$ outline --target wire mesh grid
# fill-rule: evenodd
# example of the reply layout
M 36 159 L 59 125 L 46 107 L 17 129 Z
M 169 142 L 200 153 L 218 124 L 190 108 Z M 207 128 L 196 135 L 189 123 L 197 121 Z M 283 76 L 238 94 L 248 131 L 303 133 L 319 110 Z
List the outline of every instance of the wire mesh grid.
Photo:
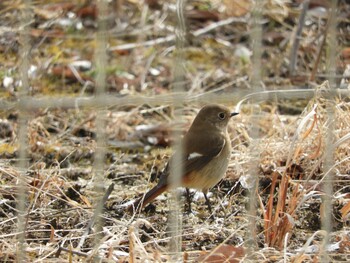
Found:
M 78 3 L 22 0 L 0 2 L 2 18 L 0 45 L 2 86 L 1 111 L 0 259 L 4 262 L 55 262 L 59 261 L 136 262 L 144 261 L 229 262 L 267 262 L 348 261 L 350 244 L 349 223 L 349 133 L 350 127 L 348 95 L 349 61 L 349 4 L 345 1 L 142 1 L 82 1 Z M 206 210 L 201 196 L 191 191 L 195 205 L 193 214 L 185 214 L 178 187 L 137 213 L 126 213 L 127 204 L 150 188 L 152 178 L 159 174 L 171 155 L 169 145 L 181 152 L 181 138 L 201 106 L 216 102 L 241 112 L 228 126 L 233 146 L 230 164 L 225 179 L 212 189 L 213 217 Z M 171 171 L 174 187 L 181 184 L 181 162 L 175 158 Z

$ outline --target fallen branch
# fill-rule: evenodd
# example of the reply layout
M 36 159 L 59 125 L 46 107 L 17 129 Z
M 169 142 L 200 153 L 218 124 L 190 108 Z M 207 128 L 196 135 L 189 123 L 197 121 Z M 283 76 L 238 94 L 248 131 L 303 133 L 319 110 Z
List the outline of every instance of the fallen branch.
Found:
M 140 47 L 145 47 L 157 45 L 161 44 L 175 41 L 177 35 L 173 34 L 168 36 L 155 39 L 139 43 L 130 43 L 116 46 L 112 47 L 109 48 L 109 51 L 129 50 L 134 49 Z M 197 30 L 192 33 L 193 36 L 197 37 L 204 34 L 209 32 L 219 27 L 220 27 L 234 23 L 247 23 L 247 17 L 239 18 L 233 17 L 229 18 L 218 22 L 212 23 L 205 27 Z

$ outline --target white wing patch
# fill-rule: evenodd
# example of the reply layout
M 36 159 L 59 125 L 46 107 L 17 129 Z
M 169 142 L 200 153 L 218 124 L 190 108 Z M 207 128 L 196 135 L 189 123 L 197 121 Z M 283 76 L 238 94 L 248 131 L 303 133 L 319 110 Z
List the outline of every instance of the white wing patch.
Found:
M 203 155 L 199 153 L 195 152 L 191 153 L 188 157 L 188 161 L 189 160 L 196 158 L 204 156 Z

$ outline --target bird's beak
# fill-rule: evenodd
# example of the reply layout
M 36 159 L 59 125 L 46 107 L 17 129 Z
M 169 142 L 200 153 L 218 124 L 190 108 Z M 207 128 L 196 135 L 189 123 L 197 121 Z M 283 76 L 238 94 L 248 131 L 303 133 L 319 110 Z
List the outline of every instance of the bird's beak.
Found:
M 237 115 L 240 114 L 236 112 L 232 112 L 230 115 L 230 117 L 232 117 Z

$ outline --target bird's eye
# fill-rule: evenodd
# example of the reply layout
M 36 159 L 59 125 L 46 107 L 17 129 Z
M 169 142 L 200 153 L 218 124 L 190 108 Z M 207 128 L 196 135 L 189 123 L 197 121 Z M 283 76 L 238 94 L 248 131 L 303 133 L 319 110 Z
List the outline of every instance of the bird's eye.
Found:
M 220 112 L 218 115 L 219 119 L 224 120 L 226 116 L 227 115 L 223 112 Z

